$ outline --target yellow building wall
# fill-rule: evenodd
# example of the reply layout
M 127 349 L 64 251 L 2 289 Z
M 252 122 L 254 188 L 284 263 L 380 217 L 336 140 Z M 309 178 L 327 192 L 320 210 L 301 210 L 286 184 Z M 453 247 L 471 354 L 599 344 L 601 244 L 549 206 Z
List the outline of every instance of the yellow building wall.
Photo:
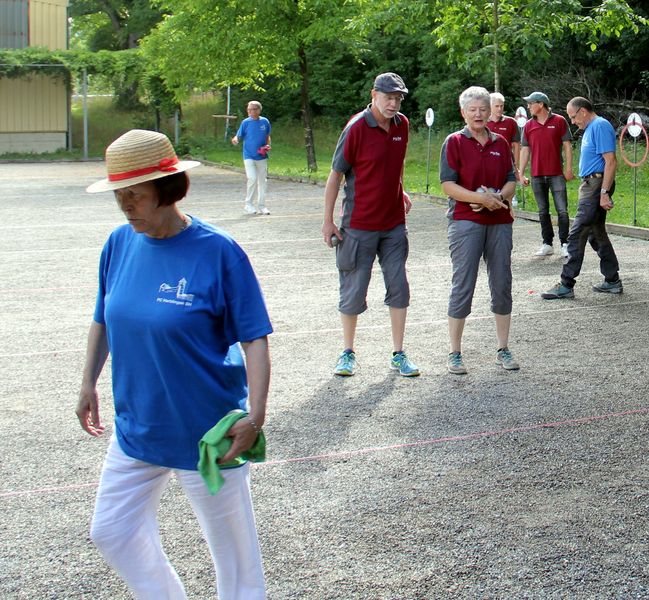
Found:
M 52 151 L 65 146 L 67 130 L 68 100 L 68 92 L 63 81 L 50 75 L 52 68 L 46 68 L 41 75 L 35 75 L 22 79 L 0 78 L 0 153 L 19 151 L 41 152 Z M 45 47 L 51 50 L 67 49 L 67 12 L 68 0 L 29 0 L 29 45 Z
M 66 49 L 67 45 L 67 10 L 68 0 L 31 0 L 29 4 L 29 26 L 30 30 L 29 41 L 30 46 L 44 46 L 51 50 Z
M 4 78 L 0 79 L 0 97 L 2 101 L 2 109 L 0 113 L 0 132 L 27 132 L 50 131 L 67 132 L 67 92 L 64 82 L 46 75 L 37 75 L 23 79 L 14 79 Z

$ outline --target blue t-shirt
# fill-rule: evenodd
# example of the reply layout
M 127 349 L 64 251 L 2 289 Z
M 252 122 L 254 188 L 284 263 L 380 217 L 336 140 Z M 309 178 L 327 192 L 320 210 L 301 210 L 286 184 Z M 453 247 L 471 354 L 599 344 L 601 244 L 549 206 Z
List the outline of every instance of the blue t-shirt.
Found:
M 135 233 L 130 225 L 123 225 L 113 232 L 104 246 L 100 261 L 99 284 L 94 320 L 105 325 L 111 354 L 116 436 L 127 456 L 166 467 L 196 470 L 198 458 L 198 440 L 232 409 L 245 409 L 248 394 L 246 370 L 239 342 L 253 341 L 272 332 L 262 293 L 246 254 L 229 235 L 195 218 L 189 228 L 170 238 L 158 239 Z
M 243 120 L 236 134 L 238 138 L 243 140 L 243 159 L 264 160 L 267 156 L 258 152 L 259 148 L 266 145 L 268 137 L 271 132 L 271 126 L 268 119 L 260 116 L 258 120 L 249 117 Z
M 615 153 L 616 147 L 616 136 L 614 128 L 606 119 L 598 116 L 589 123 L 584 131 L 582 139 L 579 166 L 579 176 L 584 177 L 593 173 L 603 173 L 605 164 L 602 154 L 609 152 Z

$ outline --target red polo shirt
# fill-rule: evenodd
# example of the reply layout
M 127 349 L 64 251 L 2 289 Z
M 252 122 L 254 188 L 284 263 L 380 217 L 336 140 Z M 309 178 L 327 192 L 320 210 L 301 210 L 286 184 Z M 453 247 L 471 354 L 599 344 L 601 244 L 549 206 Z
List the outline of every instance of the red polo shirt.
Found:
M 471 134 L 466 126 L 463 130 L 449 135 L 442 146 L 440 161 L 440 182 L 452 181 L 469 190 L 475 191 L 483 185 L 500 191 L 508 181 L 515 181 L 511 151 L 508 142 L 501 136 L 491 133 L 488 141 L 484 147 Z M 450 208 L 454 220 L 471 220 L 485 225 L 507 223 L 513 222 L 509 209 L 504 208 L 492 211 L 485 209 L 475 213 L 468 203 L 451 199 L 454 203 Z
M 503 136 L 511 146 L 512 142 L 520 142 L 520 133 L 516 120 L 508 116 L 504 116 L 498 121 L 487 120 L 487 126 L 492 132 L 497 133 Z
M 557 176 L 563 174 L 562 142 L 572 140 L 572 135 L 565 117 L 550 112 L 546 121 L 542 124 L 535 118 L 528 120 L 523 130 L 522 146 L 529 146 L 531 153 L 531 176 Z
M 344 195 L 342 206 L 342 226 L 371 231 L 387 231 L 405 222 L 405 210 L 401 177 L 409 135 L 409 120 L 400 112 L 392 119 L 388 132 L 379 127 L 369 107 L 352 117 L 340 136 L 332 161 L 332 169 L 345 175 Z

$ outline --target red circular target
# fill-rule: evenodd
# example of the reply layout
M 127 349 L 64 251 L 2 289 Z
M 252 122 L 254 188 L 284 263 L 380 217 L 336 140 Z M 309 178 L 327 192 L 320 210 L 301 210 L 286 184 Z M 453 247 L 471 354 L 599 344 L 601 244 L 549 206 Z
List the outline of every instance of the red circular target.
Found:
M 642 124 L 639 125 L 644 136 L 646 144 L 645 145 L 645 151 L 643 157 L 637 162 L 633 162 L 626 157 L 624 147 L 622 142 L 625 134 L 631 124 L 632 125 L 635 123 L 627 123 L 623 129 L 620 135 L 619 140 L 619 144 L 622 158 L 627 165 L 634 168 L 639 166 L 645 162 L 649 153 L 649 138 L 647 132 Z

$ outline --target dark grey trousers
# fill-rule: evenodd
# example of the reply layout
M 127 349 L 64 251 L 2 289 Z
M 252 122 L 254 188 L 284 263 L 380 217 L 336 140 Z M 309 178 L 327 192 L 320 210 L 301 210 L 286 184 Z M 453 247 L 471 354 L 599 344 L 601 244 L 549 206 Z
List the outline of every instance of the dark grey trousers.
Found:
M 583 181 L 579 189 L 579 201 L 576 215 L 568 236 L 568 250 L 569 258 L 564 265 L 561 276 L 562 282 L 569 287 L 573 287 L 582 267 L 587 241 L 598 255 L 600 259 L 600 270 L 607 281 L 612 282 L 618 280 L 619 263 L 605 227 L 607 211 L 600 207 L 600 193 L 603 179 L 599 178 L 591 178 Z M 614 183 L 610 191 L 611 197 L 615 188 Z

